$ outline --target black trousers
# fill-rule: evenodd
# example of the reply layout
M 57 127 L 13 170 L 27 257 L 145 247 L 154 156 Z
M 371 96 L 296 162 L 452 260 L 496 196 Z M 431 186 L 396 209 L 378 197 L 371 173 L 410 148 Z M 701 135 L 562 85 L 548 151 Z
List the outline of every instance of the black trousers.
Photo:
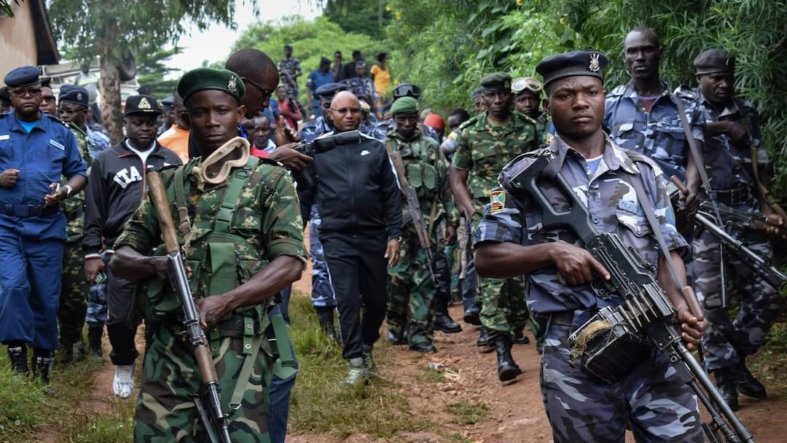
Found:
M 134 364 L 135 359 L 138 355 L 134 341 L 138 324 L 131 325 L 130 319 L 134 305 L 134 300 L 137 284 L 116 276 L 111 271 L 106 265 L 107 281 L 107 304 L 108 310 L 107 333 L 112 348 L 110 359 L 114 365 L 129 365 Z
M 387 241 L 384 231 L 371 234 L 357 234 L 340 232 L 320 232 L 320 239 L 323 246 L 330 279 L 336 298 L 341 330 L 344 346 L 342 355 L 346 359 L 362 356 L 364 345 L 372 346 L 380 336 L 379 330 L 385 317 L 387 305 L 387 262 L 384 257 Z

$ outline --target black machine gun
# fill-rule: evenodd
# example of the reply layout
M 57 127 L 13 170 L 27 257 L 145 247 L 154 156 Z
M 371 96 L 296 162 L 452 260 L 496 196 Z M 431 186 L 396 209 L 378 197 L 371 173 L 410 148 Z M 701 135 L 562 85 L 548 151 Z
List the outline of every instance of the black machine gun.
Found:
M 706 203 L 702 203 L 698 212 L 694 215 L 694 219 L 698 226 L 716 236 L 725 247 L 732 252 L 747 266 L 772 286 L 777 289 L 781 288 L 787 281 L 787 275 L 769 263 L 762 257 L 745 246 L 745 244 L 728 233 L 726 229 L 714 222 L 715 218 Z M 719 205 L 718 209 L 722 218 L 736 224 L 743 228 L 750 226 L 754 229 L 762 229 L 751 226 L 754 222 L 763 224 L 766 222 L 755 215 L 745 214 L 730 208 Z
M 431 241 L 428 231 L 427 225 L 422 213 L 416 191 L 407 181 L 405 167 L 402 160 L 401 153 L 397 151 L 389 154 L 392 162 L 397 173 L 402 192 L 406 198 L 408 219 L 403 224 L 410 220 L 413 223 L 419 242 L 421 248 L 425 251 L 427 259 L 429 271 L 433 282 L 437 285 L 437 281 L 433 267 L 434 265 Z
M 681 379 L 692 388 L 711 416 L 711 422 L 702 425 L 706 435 L 712 442 L 753 442 L 752 436 L 725 402 L 700 364 L 685 346 L 675 326 L 676 314 L 665 293 L 653 276 L 653 268 L 628 246 L 624 244 L 617 234 L 601 232 L 591 223 L 589 211 L 558 171 L 551 177 L 547 167 L 554 157 L 549 154 L 541 156 L 510 182 L 515 192 L 524 191 L 541 210 L 543 228 L 548 229 L 569 229 L 583 242 L 585 248 L 610 272 L 611 280 L 604 282 L 607 290 L 625 301 L 619 306 L 601 308 L 596 314 L 569 337 L 572 364 L 578 364 L 602 380 L 612 384 L 628 372 L 653 345 L 665 353 Z M 540 188 L 540 181 L 552 181 L 572 205 L 567 211 L 557 212 Z M 699 316 L 699 307 L 689 286 L 681 289 L 692 312 Z M 719 432 L 725 440 L 719 440 Z
M 171 285 L 176 291 L 183 310 L 187 338 L 195 357 L 203 385 L 201 394 L 194 398 L 196 408 L 209 440 L 212 443 L 231 443 L 227 416 L 222 410 L 218 379 L 207 338 L 200 323 L 199 313 L 196 307 L 189 283 L 184 259 L 179 246 L 166 192 L 160 176 L 157 171 L 147 172 L 150 198 L 157 214 L 167 253 L 168 272 Z

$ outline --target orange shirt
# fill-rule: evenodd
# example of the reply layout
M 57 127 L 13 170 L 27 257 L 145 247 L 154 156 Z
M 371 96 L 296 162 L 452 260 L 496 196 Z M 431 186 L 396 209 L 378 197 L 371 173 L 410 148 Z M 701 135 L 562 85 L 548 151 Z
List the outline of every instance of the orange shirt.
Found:
M 158 139 L 159 144 L 170 149 L 176 153 L 184 164 L 188 162 L 189 158 L 188 153 L 188 147 L 189 131 L 178 127 L 174 123 L 173 126 L 162 134 Z

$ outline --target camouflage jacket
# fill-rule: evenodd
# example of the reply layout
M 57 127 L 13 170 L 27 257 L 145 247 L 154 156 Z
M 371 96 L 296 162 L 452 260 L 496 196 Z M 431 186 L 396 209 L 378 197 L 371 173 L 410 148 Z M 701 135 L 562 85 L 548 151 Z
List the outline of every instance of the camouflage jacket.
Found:
M 66 218 L 66 228 L 67 242 L 75 242 L 82 240 L 84 229 L 84 215 L 85 195 L 83 190 L 60 202 L 62 209 Z M 65 124 L 72 132 L 76 139 L 80 154 L 82 158 L 87 166 L 89 172 L 93 157 L 88 142 L 86 133 L 72 123 Z
M 457 149 L 452 159 L 452 166 L 460 170 L 468 171 L 468 189 L 473 200 L 485 202 L 490 192 L 497 184 L 496 180 L 503 167 L 509 162 L 520 155 L 537 149 L 539 144 L 539 136 L 535 122 L 522 114 L 514 112 L 507 124 L 499 126 L 488 123 L 486 113 L 480 114 L 465 122 L 456 139 Z
M 759 116 L 750 101 L 736 98 L 732 99 L 723 109 L 719 109 L 711 104 L 699 91 L 681 88 L 680 93 L 685 96 L 694 97 L 706 125 L 722 121 L 736 121 L 745 127 L 749 136 L 749 142 L 747 146 L 735 146 L 727 134 L 719 134 L 706 138 L 703 153 L 704 164 L 713 190 L 727 190 L 742 186 L 749 187 L 753 201 L 758 192 L 752 168 L 752 148 L 755 152 L 759 172 L 762 181 L 767 174 L 762 173 L 769 167 L 769 159 L 765 148 L 763 144 L 759 126 Z
M 234 243 L 232 247 L 238 269 L 237 286 L 258 272 L 268 262 L 279 256 L 293 256 L 305 261 L 306 254 L 302 234 L 302 224 L 297 196 L 291 179 L 286 170 L 264 159 L 253 169 L 247 164 L 240 173 L 245 174 L 247 178 L 235 206 L 227 232 L 241 241 L 210 239 L 220 206 L 228 189 L 227 184 L 207 187 L 202 192 L 197 188 L 192 170 L 201 160 L 196 157 L 185 165 L 174 168 L 162 169 L 161 175 L 171 201 L 177 169 L 184 168 L 184 187 L 193 236 L 189 246 L 185 251 L 185 258 L 193 271 L 190 281 L 195 297 L 203 297 L 209 294 L 208 284 L 211 274 L 210 253 L 218 243 Z M 115 243 L 115 247 L 128 246 L 145 255 L 151 255 L 162 244 L 158 218 L 150 199 L 146 198 L 132 216 L 122 233 Z M 181 221 L 176 213 L 172 214 L 177 227 Z M 182 245 L 184 241 L 179 232 L 178 239 Z
M 388 132 L 385 142 L 387 153 L 400 152 L 405 169 L 407 181 L 416 191 L 421 212 L 428 226 L 433 232 L 438 224 L 444 219 L 451 226 L 458 226 L 458 213 L 453 203 L 447 180 L 447 164 L 440 154 L 437 142 L 430 138 L 425 136 L 417 129 L 414 137 L 410 140 L 406 140 L 392 127 Z M 410 224 L 405 232 L 415 232 Z M 401 201 L 406 204 L 404 196 Z
M 619 234 L 624 244 L 629 245 L 648 263 L 657 267 L 659 254 L 658 247 L 631 182 L 631 175 L 639 174 L 660 225 L 661 231 L 670 250 L 687 247 L 687 243 L 674 227 L 674 216 L 666 189 L 667 182 L 658 166 L 651 160 L 638 154 L 636 163 L 624 150 L 614 145 L 608 138 L 602 159 L 592 174 L 585 159 L 556 136 L 548 148 L 521 156 L 506 166 L 500 175 L 500 187 L 492 192 L 492 200 L 475 234 L 476 245 L 486 242 L 510 242 L 522 245 L 532 245 L 548 242 L 563 241 L 582 247 L 582 243 L 570 229 L 545 230 L 542 226 L 540 209 L 525 193 L 511 189 L 510 181 L 533 163 L 539 155 L 550 151 L 563 161 L 560 172 L 576 194 L 589 208 L 590 220 L 599 231 Z M 596 307 L 599 298 L 610 298 L 602 291 L 593 288 L 604 288 L 601 282 L 574 287 L 565 286 L 559 282 L 556 268 L 549 266 L 528 274 L 528 305 L 532 312 L 545 313 Z M 558 212 L 570 209 L 570 202 L 554 184 L 542 182 L 541 189 Z
M 639 96 L 631 83 L 618 86 L 606 96 L 604 123 L 613 142 L 622 148 L 638 152 L 655 160 L 667 176 L 677 175 L 681 180 L 685 180 L 685 169 L 689 151 L 688 143 L 675 105 L 671 99 L 669 86 L 662 81 L 663 92 L 656 100 L 649 112 L 645 112 Z M 704 141 L 704 122 L 695 103 L 689 98 L 677 95 L 682 102 L 693 137 L 700 142 Z

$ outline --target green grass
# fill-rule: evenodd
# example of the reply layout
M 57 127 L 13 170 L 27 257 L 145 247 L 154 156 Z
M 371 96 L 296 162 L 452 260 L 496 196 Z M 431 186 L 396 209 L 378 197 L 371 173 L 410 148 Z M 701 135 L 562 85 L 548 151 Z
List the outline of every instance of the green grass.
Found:
M 490 413 L 488 404 L 477 402 L 460 401 L 460 402 L 449 403 L 445 407 L 445 411 L 455 415 L 453 422 L 462 425 L 470 425 L 475 424 L 488 417 Z
M 766 385 L 770 394 L 782 395 L 787 394 L 787 323 L 783 315 L 781 321 L 774 324 L 770 332 L 769 337 L 765 345 L 754 357 L 746 362 L 755 376 Z
M 0 441 L 16 441 L 22 439 L 36 428 L 42 420 L 45 413 L 44 405 L 46 398 L 40 385 L 26 378 L 13 375 L 9 367 L 7 359 L 1 359 L 0 365 L 0 412 Z
M 290 301 L 291 335 L 296 348 L 300 366 L 290 408 L 290 433 L 329 433 L 342 437 L 358 433 L 368 434 L 378 438 L 390 438 L 400 431 L 413 432 L 428 429 L 430 423 L 412 412 L 407 399 L 393 389 L 390 383 L 379 380 L 374 381 L 368 386 L 350 390 L 341 388 L 339 383 L 347 371 L 347 364 L 341 357 L 341 349 L 320 332 L 319 322 L 310 303 L 310 299 L 302 294 L 294 294 Z M 381 340 L 374 351 L 378 366 L 383 367 L 387 358 L 386 352 L 388 348 Z

